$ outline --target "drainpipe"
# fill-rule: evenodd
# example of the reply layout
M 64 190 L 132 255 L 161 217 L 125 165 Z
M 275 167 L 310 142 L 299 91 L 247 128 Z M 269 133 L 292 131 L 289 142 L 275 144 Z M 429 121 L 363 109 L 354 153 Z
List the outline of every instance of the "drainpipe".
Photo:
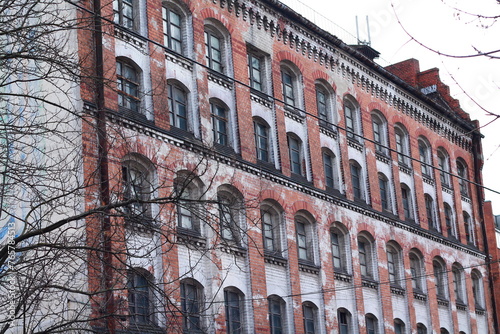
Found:
M 106 122 L 106 115 L 104 97 L 104 66 L 103 43 L 103 37 L 101 13 L 101 0 L 94 0 L 93 4 L 94 18 L 95 69 L 96 73 L 95 88 L 97 113 L 96 118 L 96 125 L 98 145 L 98 156 L 99 182 L 100 204 L 103 207 L 107 207 L 110 203 L 110 198 L 108 166 L 108 150 Z M 105 209 L 102 213 L 101 221 L 102 265 L 102 281 L 105 293 L 104 302 L 99 311 L 103 313 L 106 325 L 106 333 L 115 334 L 116 330 L 115 315 L 115 305 L 113 293 L 113 278 L 111 224 L 109 214 L 109 210 Z
M 492 266 L 490 262 L 490 251 L 488 242 L 487 231 L 485 226 L 484 205 L 485 198 L 484 194 L 484 190 L 482 187 L 476 186 L 477 194 L 477 198 L 479 205 L 479 212 L 481 224 L 481 230 L 483 235 L 484 251 L 487 256 L 486 260 L 488 272 L 488 282 L 492 292 L 494 288 L 492 270 Z M 474 182 L 483 186 L 481 170 L 484 164 L 483 152 L 482 151 L 481 139 L 482 135 L 478 131 L 474 131 L 472 140 L 474 164 Z M 497 307 L 493 292 L 491 296 L 493 324 L 495 333 L 499 333 L 499 326 L 497 316 Z M 475 121 L 476 128 L 479 128 L 479 122 Z

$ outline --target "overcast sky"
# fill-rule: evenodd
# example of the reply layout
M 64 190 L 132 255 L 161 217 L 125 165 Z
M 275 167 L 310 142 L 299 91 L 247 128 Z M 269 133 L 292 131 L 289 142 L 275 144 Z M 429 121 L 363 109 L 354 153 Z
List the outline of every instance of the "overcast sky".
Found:
M 421 71 L 435 67 L 439 68 L 442 81 L 450 87 L 452 96 L 460 100 L 462 108 L 469 113 L 472 119 L 477 119 L 484 126 L 481 131 L 484 135 L 483 148 L 485 163 L 483 170 L 484 185 L 500 193 L 500 119 L 488 125 L 485 125 L 495 118 L 480 108 L 496 114 L 500 114 L 500 58 L 495 60 L 484 57 L 466 58 L 457 59 L 438 55 L 424 48 L 410 38 L 403 29 L 421 43 L 444 54 L 461 55 L 469 55 L 478 53 L 475 49 L 485 52 L 500 49 L 500 22 L 495 23 L 485 18 L 479 19 L 477 15 L 470 15 L 466 12 L 487 16 L 500 15 L 500 4 L 495 0 L 478 0 L 472 1 L 454 0 L 353 0 L 348 1 L 332 0 L 280 0 L 323 28 L 329 30 L 350 45 L 355 41 L 357 15 L 360 40 L 368 40 L 366 19 L 368 15 L 370 26 L 371 46 L 381 53 L 378 63 L 383 66 L 411 58 L 419 59 Z M 492 201 L 494 214 L 500 215 L 500 195 L 485 190 L 486 199 Z M 500 57 L 499 51 L 495 56 Z

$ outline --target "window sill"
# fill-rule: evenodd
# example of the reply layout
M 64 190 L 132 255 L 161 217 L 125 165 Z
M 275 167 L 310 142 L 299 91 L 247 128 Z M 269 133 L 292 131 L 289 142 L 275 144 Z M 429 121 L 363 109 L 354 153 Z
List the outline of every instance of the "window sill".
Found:
M 443 306 L 447 306 L 445 307 L 449 306 L 449 300 L 444 296 L 442 296 L 438 295 L 437 297 L 437 301 L 438 305 Z
M 317 275 L 319 274 L 320 267 L 315 264 L 315 263 L 309 260 L 299 259 L 298 262 L 300 271 Z
M 191 245 L 197 248 L 205 248 L 206 244 L 206 238 L 202 237 L 199 231 L 178 226 L 177 229 L 177 236 L 179 243 L 189 245 Z
M 230 241 L 223 240 L 221 244 L 220 245 L 219 249 L 225 253 L 233 255 L 240 257 L 245 257 L 247 253 L 246 249 L 240 246 L 235 243 L 231 243 Z
M 173 51 L 167 49 L 166 51 L 165 49 L 165 54 L 166 60 L 179 65 L 190 71 L 194 70 L 193 69 L 193 64 L 192 60 L 186 58 L 179 55 Z
M 379 290 L 378 289 L 379 282 L 376 281 L 371 278 L 367 277 L 362 277 L 362 286 L 365 287 L 370 288 L 375 290 Z
M 297 108 L 293 106 L 285 104 L 284 106 L 285 112 L 285 116 L 294 120 L 300 123 L 303 123 L 305 118 L 303 112 Z
M 467 310 L 467 306 L 463 301 L 459 300 L 456 301 L 456 306 L 457 310 L 467 311 L 465 310 Z
M 391 289 L 391 293 L 397 295 L 404 296 L 406 292 L 406 290 L 400 286 L 391 284 L 390 289 Z
M 146 44 L 142 38 L 141 38 L 139 33 L 133 30 L 131 30 L 117 24 L 115 24 L 115 28 L 114 31 L 115 37 L 140 49 L 144 49 L 146 45 Z
M 391 158 L 392 157 L 388 156 L 386 152 L 376 151 L 376 159 L 384 163 L 389 165 L 391 161 Z
M 154 231 L 157 227 L 156 222 L 150 217 L 127 215 L 125 217 L 125 227 L 133 231 L 150 234 L 154 232 Z
M 157 325 L 153 324 L 139 323 L 138 324 L 130 323 L 129 327 L 128 329 L 119 331 L 118 333 L 122 334 L 129 333 L 134 334 L 143 333 L 147 333 L 156 334 L 165 333 L 165 330 Z
M 419 289 L 414 289 L 413 292 L 414 299 L 418 300 L 425 301 L 427 300 L 427 296 L 424 292 Z
M 264 250 L 264 261 L 267 263 L 277 265 L 279 266 L 286 267 L 288 260 L 281 255 L 281 252 L 273 252 L 266 250 Z
M 233 88 L 233 81 L 224 74 L 222 73 L 217 72 L 211 69 L 208 69 L 208 79 L 213 82 L 227 89 L 232 90 Z
M 363 144 L 355 137 L 347 137 L 348 141 L 348 145 L 361 152 L 363 149 Z
M 337 268 L 336 270 L 334 267 L 334 279 L 340 281 L 350 283 L 352 280 L 352 275 L 349 274 L 343 270 Z
M 325 121 L 320 120 L 319 126 L 320 130 L 320 132 L 334 139 L 337 139 L 337 135 L 338 135 L 336 128 L 336 126 L 332 124 L 329 124 L 325 123 Z
M 435 181 L 431 178 L 431 176 L 424 174 L 422 174 L 423 181 L 428 184 L 433 186 L 435 185 Z
M 451 195 L 453 194 L 453 188 L 451 188 L 451 186 L 446 184 L 442 184 L 442 191 L 447 193 Z
M 406 164 L 404 163 L 399 162 L 398 164 L 399 166 L 399 170 L 404 173 L 410 175 L 412 174 L 412 168 Z

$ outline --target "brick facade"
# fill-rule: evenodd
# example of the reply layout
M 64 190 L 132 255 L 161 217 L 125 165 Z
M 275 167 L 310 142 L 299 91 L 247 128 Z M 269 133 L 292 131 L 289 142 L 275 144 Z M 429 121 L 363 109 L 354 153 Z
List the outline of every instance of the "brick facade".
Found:
M 104 304 L 123 316 L 111 320 L 118 331 L 178 332 L 199 326 L 203 333 L 237 332 L 238 325 L 246 333 L 308 333 L 493 333 L 493 310 L 482 228 L 482 190 L 477 188 L 482 163 L 476 154 L 481 137 L 475 125 L 439 78 L 438 69 L 420 72 L 418 61 L 412 59 L 384 69 L 358 51 L 320 29 L 276 1 L 180 1 L 133 0 L 134 21 L 129 29 L 110 23 L 104 25 L 103 51 L 104 67 L 103 104 L 100 108 L 92 82 L 81 85 L 89 121 L 83 123 L 85 164 L 84 177 L 95 186 L 87 188 L 86 208 L 94 207 L 99 198 L 99 182 L 95 175 L 100 151 L 93 116 L 103 112 L 106 116 L 107 161 L 110 199 L 126 199 L 127 171 L 141 172 L 149 191 L 146 214 L 159 225 L 160 234 L 117 214 L 111 215 L 110 248 L 120 254 L 113 258 L 114 273 L 107 284 L 118 288 L 112 297 L 94 297 L 93 315 L 97 317 Z M 145 271 L 167 299 L 148 297 L 156 315 L 134 320 L 126 287 L 129 268 Z M 188 174 L 190 194 L 198 194 L 196 210 L 176 196 L 176 182 Z M 89 286 L 92 291 L 103 289 L 98 254 L 90 254 Z M 189 315 L 183 309 L 186 289 L 196 286 L 198 311 Z M 166 26 L 180 30 L 178 53 L 164 40 Z M 79 33 L 80 53 L 85 60 L 93 43 L 88 32 Z M 96 219 L 88 219 L 88 240 L 98 240 L 103 225 Z M 133 70 L 135 78 L 116 72 L 117 60 Z M 255 86 L 249 80 L 249 54 L 255 56 Z M 221 225 L 226 204 L 230 207 L 230 230 Z M 102 6 L 102 17 L 113 18 L 112 3 Z M 207 59 L 205 32 L 214 53 Z M 110 326 L 108 322 L 96 321 L 95 328 Z M 126 89 L 124 85 L 137 85 L 138 93 Z M 139 101 L 136 110 L 124 100 Z M 223 110 L 224 116 L 214 117 L 214 110 Z M 196 325 L 182 322 L 195 318 Z M 182 227 L 182 214 L 189 223 Z M 172 13 L 164 25 L 165 13 Z M 175 201 L 154 200 L 174 197 Z M 422 168 L 423 154 L 428 165 Z M 273 300 L 278 306 L 270 312 Z M 238 304 L 227 302 L 238 297 Z

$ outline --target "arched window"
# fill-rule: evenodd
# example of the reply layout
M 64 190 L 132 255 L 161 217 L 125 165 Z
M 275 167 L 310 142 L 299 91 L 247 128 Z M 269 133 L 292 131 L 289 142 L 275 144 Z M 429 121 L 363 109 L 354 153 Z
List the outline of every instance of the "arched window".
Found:
M 351 180 L 352 184 L 354 199 L 365 201 L 364 194 L 363 177 L 362 173 L 362 169 L 360 165 L 355 160 L 351 160 L 350 163 Z
M 399 247 L 393 243 L 389 243 L 386 248 L 387 260 L 387 264 L 389 276 L 389 280 L 391 285 L 396 287 L 403 288 L 403 281 L 402 268 L 403 266 L 401 260 L 401 252 Z
M 230 145 L 229 118 L 229 111 L 228 107 L 221 102 L 217 100 L 211 99 L 210 101 L 211 111 L 212 125 L 213 139 L 215 144 L 224 146 L 228 146 Z
M 217 194 L 219 210 L 220 231 L 222 239 L 226 242 L 233 243 L 239 246 L 243 246 L 242 241 L 244 235 L 243 230 L 244 208 L 241 193 L 233 187 L 228 185 L 223 185 L 218 188 Z
M 465 293 L 464 278 L 464 274 L 462 266 L 457 263 L 455 263 L 452 268 L 453 280 L 453 285 L 456 301 L 456 302 L 461 304 L 465 304 L 467 300 Z
M 163 28 L 164 40 L 164 45 L 169 49 L 180 54 L 186 54 L 188 50 L 186 45 L 188 40 L 187 35 L 187 28 L 190 24 L 190 13 L 179 4 L 177 2 L 169 1 L 164 1 L 162 9 Z
M 445 203 L 444 204 L 444 214 L 447 232 L 447 236 L 450 237 L 457 238 L 456 227 L 453 212 L 449 204 Z
M 331 240 L 332 254 L 333 264 L 334 270 L 340 272 L 344 273 L 348 273 L 348 263 L 347 259 L 349 238 L 347 229 L 339 223 L 334 223 L 331 228 L 330 232 Z
M 383 212 L 384 211 L 392 212 L 392 207 L 391 203 L 390 190 L 389 182 L 386 176 L 382 173 L 378 173 L 379 188 L 380 194 L 380 199 Z
M 405 128 L 405 127 L 400 124 L 397 124 L 394 129 L 395 133 L 396 149 L 398 156 L 398 162 L 403 165 L 409 166 L 409 158 L 408 160 L 409 152 L 409 140 L 408 133 Z
M 472 287 L 472 291 L 474 299 L 475 304 L 475 308 L 480 310 L 484 310 L 484 295 L 483 288 L 482 277 L 481 273 L 477 270 L 473 269 L 471 273 Z
M 290 162 L 291 173 L 298 175 L 303 176 L 305 175 L 304 156 L 302 142 L 299 137 L 292 133 L 287 134 Z
M 123 194 L 123 200 L 131 202 L 125 207 L 126 218 L 134 220 L 139 219 L 151 220 L 152 216 L 151 203 L 149 202 L 152 197 L 154 189 L 153 184 L 153 177 L 152 173 L 140 159 L 132 156 L 123 161 L 122 166 Z
M 368 237 L 364 235 L 360 235 L 357 239 L 358 245 L 358 250 L 359 262 L 360 270 L 362 278 L 364 278 L 372 280 L 376 280 L 377 278 L 375 270 L 375 258 L 373 241 L 371 241 Z
M 316 240 L 315 233 L 314 224 L 312 218 L 307 212 L 301 212 L 295 216 L 296 241 L 298 257 L 299 261 L 303 262 L 316 263 L 315 254 L 315 246 L 314 244 Z
M 378 321 L 376 317 L 372 314 L 366 314 L 365 319 L 366 326 L 366 330 L 367 334 L 375 334 L 379 333 L 378 328 Z
M 444 264 L 439 258 L 438 260 L 437 258 L 433 260 L 433 271 L 435 283 L 436 293 L 438 298 L 441 299 L 447 299 L 448 297 L 447 291 L 446 286 L 447 288 L 446 269 Z
M 433 198 L 428 194 L 425 194 L 424 196 L 426 211 L 428 226 L 429 229 L 434 229 L 438 231 L 440 230 L 439 228 L 439 224 L 437 224 L 435 212 L 435 207 Z
M 113 0 L 114 19 L 114 23 L 118 24 L 128 29 L 135 31 L 139 29 L 138 15 L 137 0 Z
M 439 168 L 440 178 L 442 185 L 442 186 L 449 187 L 451 186 L 449 174 L 450 170 L 449 163 L 449 157 L 447 153 L 443 148 L 439 148 L 437 153 L 438 157 L 438 164 Z
M 459 159 L 458 161 L 457 159 L 457 173 L 459 178 L 458 179 L 461 195 L 468 197 L 469 195 L 468 171 L 467 166 L 463 160 Z
M 203 332 L 202 312 L 203 308 L 203 288 L 201 284 L 192 279 L 185 279 L 181 281 L 180 289 L 181 299 L 181 310 L 183 318 L 183 333 L 199 333 Z
M 322 150 L 323 164 L 325 176 L 325 181 L 327 189 L 337 189 L 339 188 L 338 184 L 338 180 L 336 168 L 336 163 L 335 156 L 328 148 L 323 148 Z
M 417 334 L 426 334 L 428 333 L 427 330 L 426 326 L 421 323 L 418 323 L 417 326 Z
M 303 316 L 304 328 L 305 334 L 312 334 L 319 333 L 318 314 L 318 309 L 314 303 L 310 302 L 304 302 L 302 305 L 303 312 Z
M 350 312 L 343 308 L 339 308 L 337 311 L 338 324 L 339 328 L 339 334 L 347 334 L 351 333 L 352 326 L 351 323 L 351 317 L 352 319 Z
M 268 297 L 269 311 L 269 316 L 270 334 L 278 334 L 285 333 L 286 329 L 286 310 L 285 305 L 286 307 L 285 301 L 280 297 L 276 295 L 272 295 Z
M 359 108 L 358 103 L 354 99 L 350 97 L 346 97 L 344 100 L 344 113 L 346 134 L 347 138 L 357 141 L 362 141 L 360 136 L 362 133 L 360 123 Z
M 268 163 L 272 163 L 273 161 L 271 133 L 269 125 L 263 120 L 259 118 L 254 118 L 254 130 L 256 147 L 256 151 L 257 159 L 264 162 Z
M 371 115 L 372 123 L 373 134 L 373 138 L 375 145 L 376 152 L 386 155 L 387 153 L 387 148 L 388 144 L 387 137 L 387 121 L 379 111 L 374 110 Z
M 405 220 L 409 221 L 413 221 L 414 219 L 413 204 L 412 194 L 410 188 L 405 184 L 401 184 L 401 195 L 404 213 Z
M 186 89 L 178 83 L 173 81 L 169 81 L 167 88 L 168 88 L 168 100 L 170 115 L 170 125 L 176 128 L 186 131 L 190 131 L 190 124 L 188 102 L 188 98 L 187 89 Z
M 316 102 L 319 121 L 320 126 L 331 128 L 333 127 L 334 119 L 334 100 L 332 97 L 334 93 L 328 88 L 328 84 L 321 81 L 317 81 L 315 86 L 316 90 Z
M 427 140 L 423 138 L 419 138 L 418 142 L 419 152 L 419 158 L 420 156 L 422 175 L 429 178 L 430 178 L 432 174 L 431 159 L 431 150 Z
M 472 221 L 470 216 L 467 212 L 463 211 L 464 228 L 465 232 L 466 240 L 467 244 L 474 245 L 474 229 Z
M 233 287 L 229 287 L 224 290 L 225 311 L 226 321 L 226 332 L 231 334 L 235 334 L 244 333 L 244 325 L 243 321 L 244 317 L 244 294 L 239 290 Z
M 152 274 L 141 268 L 134 268 L 128 272 L 128 281 L 127 285 L 128 293 L 128 299 L 130 323 L 135 325 L 154 324 L 155 321 L 154 316 L 154 296 L 153 292 L 154 280 Z
M 406 333 L 405 324 L 401 319 L 394 319 L 394 333 L 397 334 L 404 334 Z
M 281 74 L 282 84 L 283 100 L 285 104 L 285 107 L 296 108 L 302 108 L 302 85 L 301 74 L 297 67 L 291 63 L 287 62 L 281 62 Z
M 233 59 L 229 55 L 231 54 L 230 47 L 230 38 L 229 33 L 225 27 L 219 22 L 215 20 L 210 19 L 205 22 L 204 34 L 205 40 L 205 56 L 208 68 L 216 72 L 228 75 L 230 74 L 231 66 L 229 65 Z
M 273 201 L 268 200 L 263 202 L 260 209 L 261 215 L 262 228 L 262 232 L 264 248 L 266 253 L 273 256 L 277 256 L 281 257 L 283 249 L 282 240 L 283 223 L 282 222 L 282 214 L 283 210 L 279 204 Z
M 141 104 L 140 91 L 141 83 L 140 76 L 140 71 L 137 66 L 127 59 L 119 58 L 116 62 L 118 105 L 121 110 L 128 110 L 139 113 Z
M 203 193 L 203 184 L 199 178 L 190 171 L 182 171 L 178 173 L 174 183 L 176 193 L 179 199 L 177 205 L 178 226 L 182 229 L 186 229 L 199 235 L 201 231 L 200 222 L 203 218 L 201 201 Z
M 424 277 L 425 277 L 422 257 L 421 257 L 420 253 L 415 250 L 412 250 L 409 255 L 410 264 L 410 268 L 412 283 L 412 287 L 415 292 L 420 293 L 424 293 Z

